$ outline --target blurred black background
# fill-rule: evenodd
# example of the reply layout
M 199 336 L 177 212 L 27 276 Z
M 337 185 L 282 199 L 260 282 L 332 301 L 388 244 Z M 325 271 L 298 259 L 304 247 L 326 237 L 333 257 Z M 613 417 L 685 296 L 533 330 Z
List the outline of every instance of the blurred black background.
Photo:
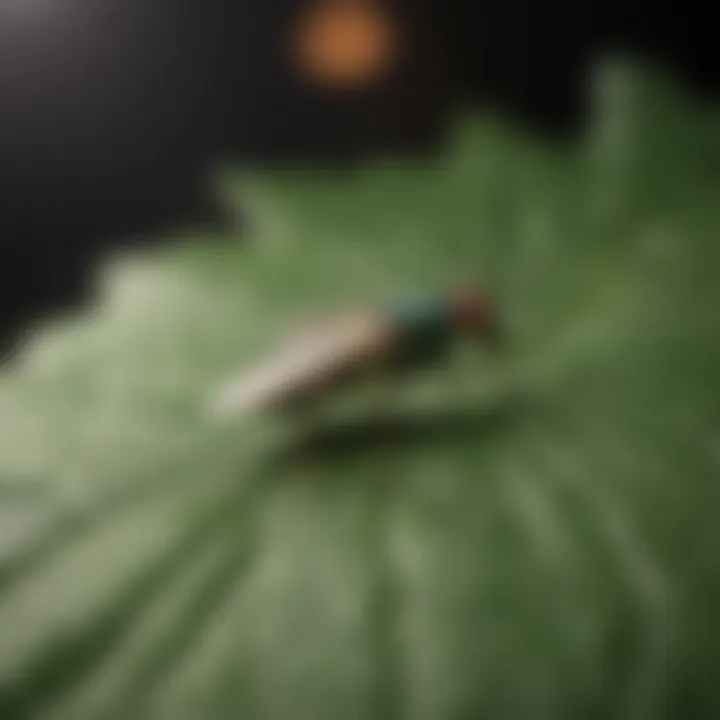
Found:
M 710 11 L 700 3 L 571 2 L 516 0 L 398 0 L 391 4 L 409 38 L 408 52 L 395 77 L 385 85 L 360 92 L 323 92 L 297 79 L 284 52 L 286 32 L 305 5 L 301 0 L 0 0 L 0 341 L 6 347 L 27 322 L 55 307 L 70 306 L 85 297 L 87 273 L 97 255 L 135 234 L 168 231 L 185 224 L 221 222 L 206 187 L 207 172 L 217 160 L 231 156 L 251 161 L 314 158 L 316 162 L 344 162 L 379 149 L 430 153 L 441 142 L 446 119 L 456 105 L 472 103 L 495 108 L 551 142 L 571 141 L 582 128 L 587 68 L 599 51 L 620 47 L 657 58 L 711 100 L 717 99 L 717 69 Z

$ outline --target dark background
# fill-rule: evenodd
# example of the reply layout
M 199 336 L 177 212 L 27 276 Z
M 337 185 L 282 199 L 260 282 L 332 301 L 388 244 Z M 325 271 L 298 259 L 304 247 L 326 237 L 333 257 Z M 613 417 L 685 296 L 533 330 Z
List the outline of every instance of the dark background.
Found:
M 0 0 L 0 4 L 38 4 L 37 17 L 20 18 L 0 9 L 0 343 L 6 348 L 30 320 L 55 308 L 69 306 L 87 297 L 87 272 L 98 255 L 134 234 L 167 231 L 187 223 L 215 223 L 223 221 L 205 188 L 206 173 L 215 160 L 232 156 L 250 161 L 313 158 L 315 162 L 346 162 L 381 147 L 410 152 L 432 152 L 442 140 L 445 120 L 455 106 L 470 102 L 496 108 L 552 142 L 571 141 L 582 127 L 586 68 L 601 49 L 624 48 L 655 57 L 709 98 L 716 98 L 716 64 L 710 10 L 700 3 L 570 2 L 516 0 L 466 1 L 397 0 L 394 4 L 410 37 L 410 52 L 397 78 L 386 87 L 362 93 L 323 93 L 299 82 L 289 68 L 283 48 L 284 34 L 303 2 L 285 0 Z M 42 18 L 44 2 L 54 16 Z

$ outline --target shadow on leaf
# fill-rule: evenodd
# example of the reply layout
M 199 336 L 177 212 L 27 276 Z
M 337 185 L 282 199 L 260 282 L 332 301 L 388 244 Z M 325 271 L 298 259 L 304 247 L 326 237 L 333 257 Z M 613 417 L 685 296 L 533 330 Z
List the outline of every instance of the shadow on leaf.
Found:
M 395 453 L 419 446 L 449 445 L 474 439 L 483 440 L 518 423 L 533 406 L 530 396 L 522 392 L 473 407 L 441 407 L 422 412 L 406 412 L 371 416 L 356 420 L 316 426 L 302 433 L 270 459 L 268 469 L 279 471 L 298 463 L 322 465 L 346 461 L 363 454 Z

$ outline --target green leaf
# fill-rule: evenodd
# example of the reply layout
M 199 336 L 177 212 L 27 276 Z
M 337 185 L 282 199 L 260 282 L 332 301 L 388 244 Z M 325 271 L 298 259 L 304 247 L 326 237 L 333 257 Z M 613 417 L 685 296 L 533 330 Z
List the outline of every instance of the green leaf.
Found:
M 230 208 L 249 207 L 251 225 L 246 237 L 191 238 L 113 259 L 100 269 L 102 296 L 83 316 L 59 318 L 29 335 L 16 364 L 0 381 L 0 718 L 308 719 L 599 718 L 718 717 L 720 697 L 715 689 L 720 658 L 719 410 L 720 406 L 720 120 L 661 76 L 635 64 L 607 63 L 599 77 L 596 120 L 581 146 L 553 150 L 488 117 L 461 116 L 445 154 L 435 162 L 414 165 L 381 158 L 347 176 L 320 169 L 245 171 L 231 167 L 218 174 L 218 192 Z M 473 274 L 495 287 L 515 334 L 515 354 L 500 374 L 474 380 L 451 370 L 402 389 L 392 418 L 356 418 L 323 430 L 314 454 L 292 454 L 295 430 L 267 421 L 214 426 L 203 413 L 208 394 L 245 362 L 254 361 L 293 317 L 361 302 L 378 303 L 403 290 L 438 287 Z

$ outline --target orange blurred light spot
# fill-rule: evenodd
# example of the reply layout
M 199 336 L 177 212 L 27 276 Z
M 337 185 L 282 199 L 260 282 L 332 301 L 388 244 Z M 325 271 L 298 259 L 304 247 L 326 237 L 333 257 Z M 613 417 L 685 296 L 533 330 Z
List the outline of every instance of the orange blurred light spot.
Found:
M 376 84 L 389 74 L 396 62 L 399 48 L 398 29 L 390 13 L 372 0 L 325 0 L 315 3 L 302 18 L 296 33 L 294 50 L 298 69 L 307 80 L 319 85 L 337 87 L 367 86 Z

